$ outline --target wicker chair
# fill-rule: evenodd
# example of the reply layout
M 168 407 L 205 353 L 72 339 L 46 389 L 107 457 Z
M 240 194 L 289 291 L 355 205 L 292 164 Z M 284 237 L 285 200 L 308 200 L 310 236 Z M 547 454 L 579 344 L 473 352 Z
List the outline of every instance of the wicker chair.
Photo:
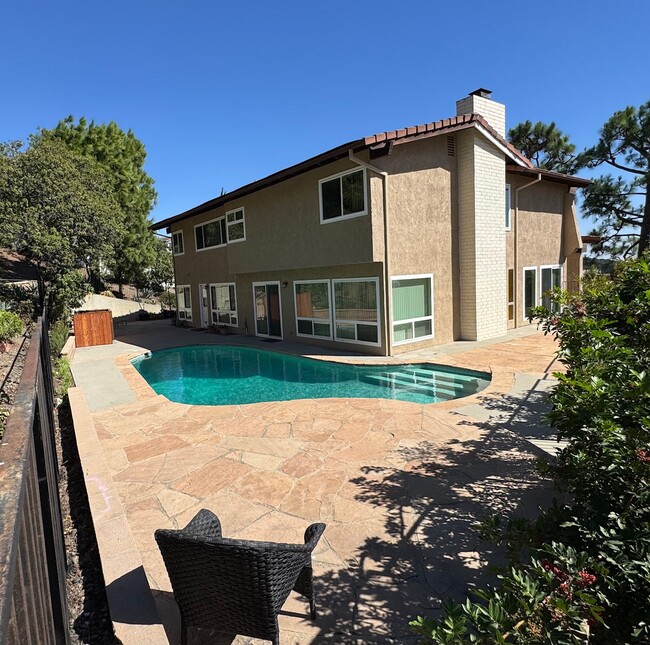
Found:
M 166 566 L 181 616 L 181 645 L 186 645 L 188 627 L 199 627 L 230 635 L 236 634 L 270 640 L 275 645 L 279 645 L 278 614 L 292 589 L 309 599 L 312 620 L 316 617 L 311 560 L 311 554 L 326 527 L 322 523 L 313 524 L 305 530 L 305 545 L 227 539 L 222 537 L 220 520 L 211 511 L 202 508 L 184 529 L 178 530 L 157 530 L 154 534 Z

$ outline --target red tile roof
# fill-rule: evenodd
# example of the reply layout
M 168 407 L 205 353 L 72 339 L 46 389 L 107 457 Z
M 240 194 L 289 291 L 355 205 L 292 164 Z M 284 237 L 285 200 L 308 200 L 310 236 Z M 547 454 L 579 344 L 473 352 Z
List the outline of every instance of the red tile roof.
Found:
M 479 114 L 466 114 L 430 123 L 373 135 L 363 138 L 364 146 L 371 146 L 379 143 L 404 139 L 421 138 L 440 134 L 446 131 L 455 131 L 469 127 L 480 126 L 509 151 L 512 156 L 528 168 L 534 167 L 530 160 L 523 155 L 509 142 L 501 135 Z
M 501 135 L 479 114 L 465 114 L 434 122 L 377 134 L 344 144 L 257 181 L 248 184 L 177 215 L 165 219 L 151 225 L 153 231 L 168 227 L 174 223 L 195 215 L 201 214 L 252 193 L 328 163 L 347 157 L 350 150 L 357 153 L 364 149 L 386 142 L 396 142 L 401 143 L 473 127 L 477 127 L 483 130 L 507 151 L 508 155 L 517 163 L 523 166 L 522 170 L 529 170 L 534 168 L 532 163 Z

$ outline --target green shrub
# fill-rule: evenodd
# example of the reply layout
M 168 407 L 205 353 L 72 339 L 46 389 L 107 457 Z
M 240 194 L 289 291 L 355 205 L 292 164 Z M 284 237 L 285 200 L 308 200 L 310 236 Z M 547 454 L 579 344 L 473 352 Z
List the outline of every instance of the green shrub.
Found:
M 24 329 L 24 325 L 19 316 L 11 312 L 5 311 L 0 311 L 0 343 L 9 341 L 21 334 Z
M 66 395 L 69 388 L 74 386 L 74 382 L 68 361 L 63 358 L 57 358 L 53 360 L 53 373 L 55 385 L 55 391 L 58 396 L 63 397 Z
M 53 323 L 50 329 L 50 346 L 52 357 L 58 357 L 60 354 L 70 333 L 70 328 L 68 322 L 64 320 L 58 320 Z
M 611 277 L 598 276 L 586 279 L 582 294 L 554 294 L 554 299 L 562 306 L 558 314 L 539 307 L 534 312 L 546 332 L 554 335 L 559 343 L 559 358 L 567 367 L 566 374 L 556 373 L 558 382 L 550 396 L 554 408 L 548 417 L 558 431 L 558 437 L 568 442 L 554 463 L 543 464 L 542 470 L 553 477 L 558 488 L 569 492 L 570 504 L 553 506 L 532 522 L 510 520 L 503 527 L 496 522 L 485 523 L 482 530 L 506 545 L 512 562 L 519 563 L 504 574 L 499 588 L 477 591 L 478 602 L 446 603 L 441 620 L 419 618 L 411 626 L 429 642 L 446 644 L 475 643 L 565 643 L 620 644 L 650 642 L 650 265 L 647 257 L 618 264 Z

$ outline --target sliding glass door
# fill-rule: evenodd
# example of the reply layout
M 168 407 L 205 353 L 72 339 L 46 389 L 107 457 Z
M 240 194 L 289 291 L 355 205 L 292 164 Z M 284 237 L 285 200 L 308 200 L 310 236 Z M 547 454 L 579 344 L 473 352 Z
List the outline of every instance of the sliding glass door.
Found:
M 256 322 L 256 335 L 260 336 L 276 338 L 282 338 L 281 311 L 280 284 L 277 281 L 267 283 L 253 283 L 254 306 Z

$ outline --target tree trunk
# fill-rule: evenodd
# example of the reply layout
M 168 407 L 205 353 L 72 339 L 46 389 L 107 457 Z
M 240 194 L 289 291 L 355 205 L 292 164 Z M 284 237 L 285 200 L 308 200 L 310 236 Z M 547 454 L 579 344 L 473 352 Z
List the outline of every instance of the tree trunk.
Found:
M 646 192 L 643 217 L 641 224 L 638 251 L 638 255 L 640 258 L 647 249 L 650 248 L 650 169 L 646 176 Z

